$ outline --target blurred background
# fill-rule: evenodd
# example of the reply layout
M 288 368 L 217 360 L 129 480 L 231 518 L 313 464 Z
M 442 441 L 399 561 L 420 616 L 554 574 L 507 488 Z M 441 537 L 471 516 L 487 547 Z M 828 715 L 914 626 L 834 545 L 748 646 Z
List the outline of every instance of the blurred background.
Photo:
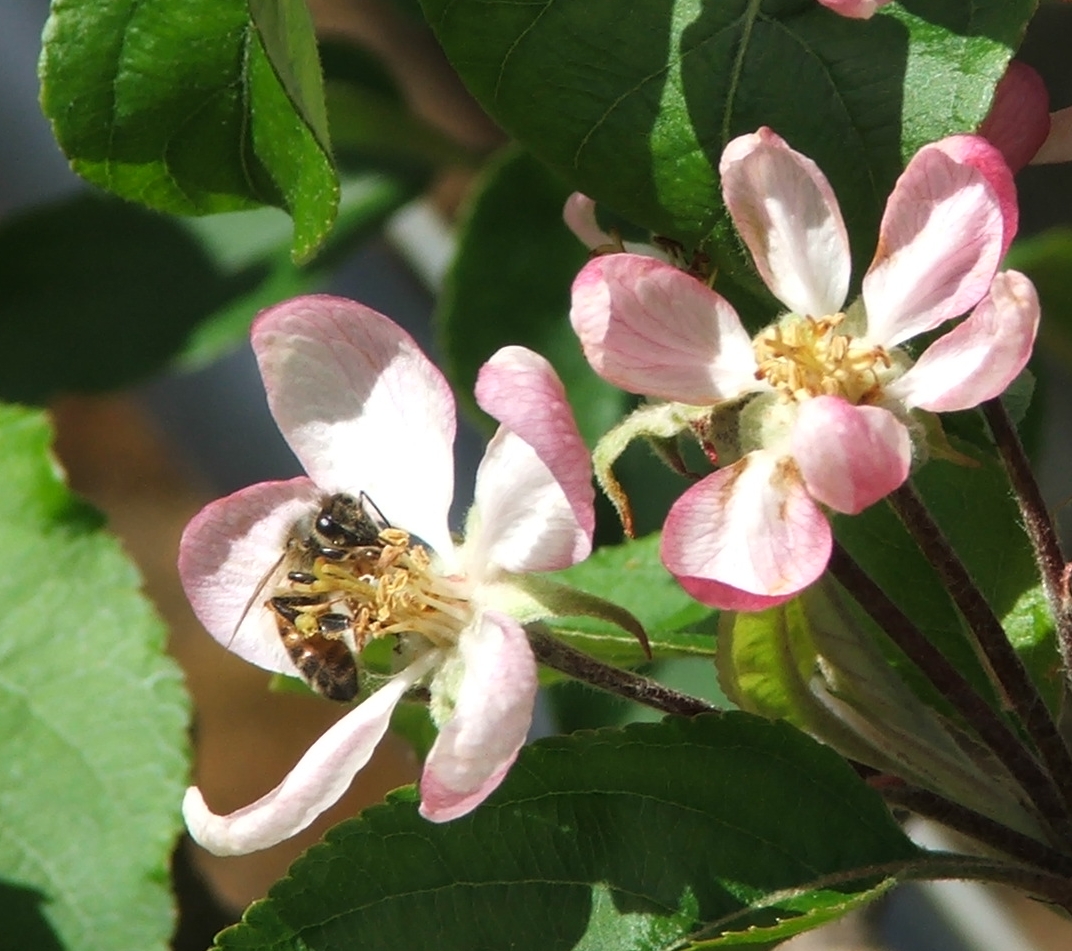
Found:
M 185 523 L 207 501 L 255 482 L 292 476 L 301 471 L 269 418 L 252 354 L 244 344 L 134 382 L 120 394 L 46 394 L 57 428 L 57 450 L 74 488 L 101 508 L 144 574 L 147 590 L 171 629 L 170 648 L 184 670 L 195 703 L 195 778 L 215 810 L 225 812 L 251 801 L 270 789 L 342 709 L 311 696 L 268 691 L 267 675 L 227 653 L 205 634 L 189 610 L 175 571 L 176 546 Z M 322 36 L 364 49 L 379 63 L 416 115 L 457 147 L 461 162 L 446 163 L 422 182 L 419 197 L 388 219 L 382 232 L 350 239 L 317 276 L 315 289 L 359 299 L 405 325 L 437 359 L 431 319 L 452 248 L 451 225 L 484 158 L 507 140 L 468 96 L 419 19 L 415 4 L 388 0 L 316 0 L 310 4 Z M 903 889 L 861 917 L 794 941 L 793 948 L 883 948 L 922 951 L 1056 950 L 1072 947 L 1072 931 L 1024 899 L 990 900 L 991 890 L 951 883 Z M 69 170 L 37 105 L 36 64 L 48 0 L 0 0 L 0 231 L 89 190 Z M 175 867 L 182 914 L 176 949 L 200 949 L 283 874 L 293 859 L 332 825 L 417 777 L 417 764 L 406 744 L 390 736 L 343 800 L 300 836 L 259 854 L 219 860 L 184 840 L 176 853 Z M 1048 431 L 1040 438 L 1039 464 L 1050 503 L 1057 507 L 1072 491 L 1068 432 L 1072 431 L 1068 380 L 1056 366 L 1044 368 Z M 1040 70 L 1049 85 L 1054 109 L 1072 103 L 1072 77 L 1066 56 L 1072 37 L 1072 7 L 1045 7 L 1034 22 L 1020 56 Z M 1072 169 L 1048 166 L 1021 174 L 1022 234 L 1072 222 Z M 68 237 L 64 252 L 71 267 L 50 273 L 61 298 L 69 298 L 85 275 L 115 266 L 118 281 L 131 282 L 123 261 L 101 259 L 90 227 Z M 472 429 L 460 435 L 456 520 L 463 514 L 482 442 Z M 0 259 L 0 323 L 30 319 L 9 301 L 4 277 L 23 265 L 9 236 L 7 265 Z M 145 264 L 137 276 L 149 307 L 166 307 L 170 277 Z M 536 729 L 546 733 L 557 726 L 545 708 Z M 73 313 L 60 320 L 55 343 L 62 349 L 63 320 L 78 321 Z M 286 236 L 288 220 L 279 212 L 273 223 Z M 121 341 L 89 341 L 95 347 L 121 346 Z M 605 714 L 592 703 L 591 723 Z

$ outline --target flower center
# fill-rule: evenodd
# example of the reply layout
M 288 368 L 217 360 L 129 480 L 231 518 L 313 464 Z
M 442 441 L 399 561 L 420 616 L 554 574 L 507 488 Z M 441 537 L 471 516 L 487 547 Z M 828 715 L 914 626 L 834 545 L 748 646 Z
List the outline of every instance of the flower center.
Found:
M 891 368 L 890 357 L 882 347 L 860 345 L 851 335 L 835 332 L 845 318 L 844 312 L 820 318 L 791 314 L 756 337 L 753 346 L 758 366 L 756 379 L 764 379 L 786 399 L 798 401 L 822 395 L 839 396 L 854 404 L 874 402 L 882 391 L 882 371 Z
M 309 572 L 309 581 L 291 582 L 295 593 L 319 596 L 303 613 L 295 624 L 302 633 L 306 627 L 324 632 L 323 619 L 317 616 L 324 608 L 333 616 L 346 619 L 337 636 L 348 630 L 353 633 L 355 651 L 360 652 L 370 640 L 393 634 L 419 634 L 438 647 L 452 646 L 472 616 L 472 609 L 462 584 L 436 571 L 426 548 L 420 544 L 412 544 L 409 534 L 399 529 L 387 528 L 380 532 L 377 544 L 352 550 L 341 558 L 316 557 Z

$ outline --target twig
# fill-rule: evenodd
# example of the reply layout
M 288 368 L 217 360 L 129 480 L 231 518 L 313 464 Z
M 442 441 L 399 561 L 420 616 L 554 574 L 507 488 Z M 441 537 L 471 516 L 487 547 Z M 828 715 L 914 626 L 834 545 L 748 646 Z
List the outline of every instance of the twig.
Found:
M 905 808 L 923 817 L 937 821 L 981 843 L 1038 868 L 1063 876 L 1072 877 L 1072 858 L 1024 834 L 1009 828 L 990 818 L 946 799 L 930 791 L 901 784 L 883 786 L 878 790 L 888 803 Z
M 966 621 L 988 663 L 989 672 L 996 678 L 996 686 L 1005 694 L 1037 749 L 1043 763 L 1061 792 L 1067 815 L 1072 814 L 1072 758 L 1046 706 L 1017 653 L 1008 640 L 1000 621 L 914 490 L 906 482 L 886 498 L 936 572 Z
M 1022 515 L 1025 530 L 1031 544 L 1046 596 L 1053 615 L 1066 678 L 1072 676 L 1072 606 L 1064 576 L 1065 564 L 1053 522 L 1047 510 L 1029 461 L 1006 409 L 999 397 L 982 403 L 982 409 L 1002 459 Z
M 607 665 L 565 644 L 535 625 L 528 627 L 529 642 L 537 659 L 545 665 L 605 691 L 670 714 L 696 715 L 701 713 L 720 712 L 718 708 L 704 700 L 674 690 L 638 674 Z
M 875 622 L 949 702 L 1007 769 L 1038 809 L 1043 820 L 1065 841 L 1072 841 L 1072 828 L 1061 791 L 1008 724 L 974 688 L 960 672 L 930 641 L 857 563 L 840 544 L 835 544 L 829 565 L 833 575 Z

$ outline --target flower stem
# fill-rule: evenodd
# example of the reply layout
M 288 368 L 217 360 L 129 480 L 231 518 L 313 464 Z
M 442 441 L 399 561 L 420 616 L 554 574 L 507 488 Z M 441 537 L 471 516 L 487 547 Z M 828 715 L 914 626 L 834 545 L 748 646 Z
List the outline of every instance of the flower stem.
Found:
M 910 485 L 906 482 L 887 497 L 893 508 L 938 575 L 975 637 L 977 648 L 983 656 L 988 673 L 995 679 L 995 685 L 1008 700 L 1035 746 L 1045 767 L 1061 792 L 1067 816 L 1072 814 L 1072 758 L 1046 706 L 1017 653 L 1008 640 L 1001 623 L 942 532 Z
M 1003 825 L 988 817 L 929 791 L 901 784 L 884 786 L 879 790 L 885 800 L 892 805 L 904 808 L 922 817 L 936 821 L 983 844 L 1030 865 L 1063 876 L 1072 877 L 1072 857 L 1055 850 L 1033 838 Z
M 857 563 L 840 544 L 835 543 L 829 566 L 835 578 L 957 711 L 1012 775 L 1037 808 L 1042 819 L 1063 839 L 1072 841 L 1072 827 L 1061 791 L 1005 720 L 995 711 L 951 662 L 945 657 Z
M 1062 657 L 1066 678 L 1072 676 L 1072 601 L 1065 576 L 1065 560 L 1061 552 L 1055 528 L 1047 510 L 1029 461 L 1006 409 L 999 397 L 982 403 L 982 409 L 1010 480 L 1036 560 L 1045 593 L 1055 621 L 1058 644 Z
M 527 627 L 530 644 L 538 661 L 573 678 L 608 692 L 670 714 L 695 715 L 702 713 L 720 712 L 718 708 L 704 700 L 674 690 L 638 674 L 607 665 L 563 643 L 537 625 Z

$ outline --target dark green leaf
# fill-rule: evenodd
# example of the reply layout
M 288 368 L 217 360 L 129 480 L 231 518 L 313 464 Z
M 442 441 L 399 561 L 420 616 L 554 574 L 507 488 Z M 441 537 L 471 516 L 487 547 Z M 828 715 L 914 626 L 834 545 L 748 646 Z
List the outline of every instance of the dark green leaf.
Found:
M 1036 6 L 1033 0 L 917 0 L 889 5 L 869 21 L 843 19 L 811 0 L 667 0 L 623 6 L 618 0 L 555 4 L 486 3 L 481 0 L 423 0 L 426 14 L 453 64 L 481 103 L 510 132 L 579 189 L 645 227 L 689 243 L 704 239 L 724 221 L 717 174 L 719 156 L 729 139 L 767 124 L 817 163 L 829 177 L 843 206 L 858 268 L 871 259 L 877 225 L 888 191 L 909 156 L 924 143 L 954 132 L 972 131 L 987 113 L 992 91 Z
M 437 951 L 577 951 L 653 951 L 673 946 L 701 927 L 709 938 L 754 926 L 777 929 L 780 937 L 822 921 L 820 910 L 844 907 L 879 883 L 872 867 L 887 862 L 886 872 L 919 856 L 878 799 L 837 756 L 789 727 L 742 714 L 727 714 L 548 739 L 524 750 L 500 789 L 475 814 L 436 826 L 420 819 L 410 793 L 340 826 L 296 864 L 264 901 L 252 905 L 241 924 L 217 937 L 218 948 L 316 951 L 436 947 Z
M 187 704 L 178 669 L 164 654 L 165 630 L 139 590 L 140 579 L 115 540 L 100 530 L 100 516 L 69 494 L 49 453 L 50 429 L 41 414 L 5 406 L 0 409 L 0 461 L 4 490 L 0 495 L 0 705 L 0 921 L 0 944 L 9 948 L 164 951 L 175 922 L 166 880 L 169 856 L 179 829 L 179 805 L 186 780 Z
M 1005 266 L 1022 271 L 1030 277 L 1038 290 L 1043 316 L 1039 330 L 1039 350 L 1060 361 L 1066 369 L 1072 367 L 1072 228 L 1055 228 L 1040 234 L 1016 241 L 1007 255 Z
M 321 81 L 311 20 L 301 0 L 189 0 L 179 10 L 170 0 L 54 0 L 45 32 L 41 71 L 43 108 L 75 171 L 101 187 L 152 208 L 182 214 L 207 214 L 268 204 L 286 209 L 294 220 L 293 256 L 297 260 L 309 259 L 328 234 L 337 212 L 338 186 L 331 159 Z

